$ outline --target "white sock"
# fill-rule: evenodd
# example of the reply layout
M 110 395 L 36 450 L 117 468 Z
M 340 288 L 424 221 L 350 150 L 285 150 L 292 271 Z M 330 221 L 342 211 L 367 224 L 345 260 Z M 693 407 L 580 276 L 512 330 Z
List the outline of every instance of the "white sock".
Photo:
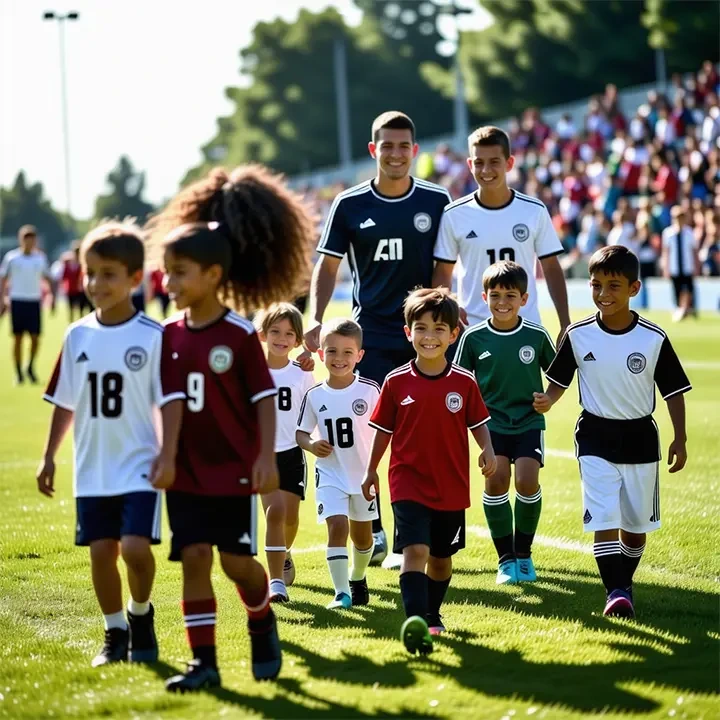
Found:
M 127 622 L 123 611 L 103 616 L 106 630 L 118 628 L 117 629 L 127 630 L 128 628 Z
M 137 602 L 131 597 L 129 600 L 127 609 L 130 614 L 137 616 L 142 616 L 148 614 L 150 609 L 150 601 L 145 602 L 143 603 Z
M 333 583 L 336 595 L 341 592 L 350 595 L 349 576 L 349 559 L 348 552 L 346 547 L 328 547 L 326 555 L 328 566 Z
M 271 579 L 269 589 L 270 595 L 276 594 L 280 594 L 287 597 L 288 595 L 285 583 L 282 579 Z
M 366 571 L 373 553 L 374 545 L 371 544 L 369 548 L 362 550 L 353 545 L 353 563 L 350 575 L 350 580 L 355 581 L 361 580 L 365 577 Z

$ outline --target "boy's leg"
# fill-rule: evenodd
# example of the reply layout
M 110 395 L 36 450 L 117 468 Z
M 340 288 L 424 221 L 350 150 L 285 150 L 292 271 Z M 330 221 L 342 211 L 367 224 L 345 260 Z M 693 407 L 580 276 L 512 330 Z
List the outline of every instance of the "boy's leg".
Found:
M 428 559 L 427 570 L 428 598 L 428 611 L 427 618 L 430 633 L 434 635 L 441 634 L 445 629 L 442 622 L 440 610 L 450 583 L 452 574 L 452 557 L 435 557 L 431 554 Z
M 14 342 L 14 357 L 16 372 L 16 379 L 19 384 L 24 382 L 24 376 L 22 366 L 22 333 L 15 333 L 13 338 Z
M 374 543 L 372 528 L 372 519 L 368 518 L 367 520 L 350 519 L 350 535 L 352 543 L 352 552 L 353 558 L 349 581 L 353 606 L 369 605 L 369 591 L 366 576 L 367 569 L 373 553 Z M 362 497 L 363 504 L 367 504 Z
M 497 552 L 499 566 L 496 584 L 514 583 L 517 581 L 516 576 L 512 509 L 509 499 L 509 489 L 511 474 L 510 456 L 502 454 L 503 439 L 509 437 L 491 433 L 494 442 L 498 440 L 497 468 L 493 475 L 485 479 L 485 490 L 483 494 L 483 507 L 491 536 Z
M 270 579 L 270 595 L 271 601 L 285 602 L 289 599 L 283 578 L 283 572 L 286 554 L 286 542 L 285 533 L 286 511 L 284 493 L 279 489 L 270 494 L 261 497 L 266 519 L 266 527 L 265 548 Z
M 90 542 L 90 554 L 93 585 L 98 602 L 105 618 L 105 625 L 106 629 L 116 628 L 127 629 L 127 624 L 124 618 L 122 596 L 122 587 L 120 575 L 117 565 L 119 553 L 119 542 L 114 539 L 101 539 Z
M 286 505 L 285 528 L 285 539 L 288 550 L 292 547 L 296 538 L 299 526 L 299 509 L 301 500 L 300 496 L 286 492 L 285 497 Z
M 349 531 L 349 523 L 347 515 L 334 514 L 326 518 L 328 533 L 328 545 L 326 553 L 327 562 L 334 589 L 334 599 L 327 608 L 351 607 L 351 590 L 349 580 L 349 557 L 347 549 L 347 542 Z
M 522 434 L 519 439 L 519 444 L 523 446 L 515 460 L 515 485 L 516 489 L 515 506 L 515 552 L 517 559 L 518 581 L 536 581 L 536 575 L 533 561 L 531 557 L 532 545 L 539 521 L 542 507 L 542 493 L 539 483 L 539 473 L 543 460 L 543 430 L 533 430 Z
M 277 454 L 280 483 L 279 488 L 284 500 L 285 512 L 284 526 L 286 554 L 284 560 L 282 577 L 286 586 L 291 586 L 295 578 L 295 567 L 289 551 L 293 544 L 297 535 L 299 520 L 299 502 L 305 499 L 307 485 L 307 467 L 304 453 L 301 448 L 297 447 Z

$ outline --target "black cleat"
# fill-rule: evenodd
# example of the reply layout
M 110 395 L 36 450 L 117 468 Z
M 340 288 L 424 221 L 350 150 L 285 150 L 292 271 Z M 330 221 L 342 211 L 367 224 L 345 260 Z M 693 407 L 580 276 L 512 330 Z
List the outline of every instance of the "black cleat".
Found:
M 352 605 L 354 606 L 369 605 L 369 591 L 366 578 L 363 579 L 355 581 L 351 580 L 349 581 L 352 598 Z
M 27 370 L 26 371 L 27 376 L 32 384 L 34 385 L 38 384 L 38 380 L 36 376 L 32 367 L 33 366 L 28 366 Z
M 92 667 L 98 667 L 106 664 L 126 661 L 128 657 L 129 633 L 128 629 L 111 628 L 105 631 L 105 641 L 103 647 L 96 657 L 92 660 Z
M 219 687 L 221 683 L 219 672 L 217 667 L 207 664 L 196 658 L 189 662 L 188 661 L 186 673 L 177 675 L 170 678 L 165 682 L 165 687 L 168 692 L 178 692 L 182 693 L 208 689 L 215 687 Z
M 252 670 L 255 680 L 273 680 L 278 676 L 282 663 L 282 655 L 275 616 L 272 610 L 269 610 L 268 617 L 261 621 L 249 621 L 248 626 L 251 644 Z
M 142 615 L 134 615 L 128 611 L 127 615 L 129 624 L 130 636 L 130 643 L 129 660 L 132 662 L 143 663 L 152 663 L 157 662 L 159 653 L 157 640 L 154 627 L 154 608 L 151 603 L 148 614 Z

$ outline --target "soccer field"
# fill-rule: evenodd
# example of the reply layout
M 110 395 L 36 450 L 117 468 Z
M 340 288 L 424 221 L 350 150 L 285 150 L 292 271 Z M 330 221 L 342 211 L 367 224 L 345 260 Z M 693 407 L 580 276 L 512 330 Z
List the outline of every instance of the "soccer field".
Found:
M 591 551 L 591 537 L 582 533 L 580 488 L 572 434 L 578 411 L 575 387 L 548 415 L 546 467 L 542 472 L 543 510 L 534 555 L 540 581 L 530 586 L 495 587 L 496 558 L 482 512 L 482 479 L 476 468 L 466 550 L 459 554 L 443 614 L 448 632 L 436 641 L 435 652 L 422 660 L 408 655 L 397 638 L 403 618 L 396 571 L 369 569 L 370 606 L 337 612 L 324 609 L 332 593 L 324 555 L 325 528 L 316 523 L 313 497 L 304 503 L 294 557 L 298 570 L 289 605 L 276 607 L 285 655 L 279 681 L 263 685 L 252 681 L 244 613 L 234 588 L 215 567 L 218 602 L 218 655 L 224 689 L 184 696 L 166 694 L 162 682 L 189 658 L 180 609 L 180 565 L 168 563 L 167 522 L 162 545 L 156 549 L 157 575 L 154 596 L 161 662 L 154 667 L 119 665 L 93 670 L 89 663 L 102 641 L 102 618 L 91 587 L 87 549 L 75 548 L 70 437 L 58 455 L 57 492 L 53 501 L 39 495 L 34 478 L 52 408 L 41 400 L 41 387 L 13 387 L 7 317 L 0 319 L 0 567 L 0 717 L 315 718 L 421 717 L 513 719 L 603 717 L 718 718 L 719 629 L 718 616 L 720 452 L 717 418 L 720 407 L 720 316 L 709 316 L 672 326 L 668 313 L 647 314 L 667 330 L 695 388 L 687 398 L 689 462 L 683 473 L 673 476 L 661 473 L 662 529 L 651 536 L 635 582 L 637 621 L 603 619 L 604 596 Z M 65 307 L 53 318 L 48 317 L 38 373 L 47 380 L 65 328 Z M 665 453 L 672 435 L 665 405 L 660 399 L 656 413 Z M 557 334 L 554 318 L 546 316 L 551 336 Z M 334 304 L 333 314 L 347 312 L 347 306 Z M 391 515 L 385 494 L 385 518 Z

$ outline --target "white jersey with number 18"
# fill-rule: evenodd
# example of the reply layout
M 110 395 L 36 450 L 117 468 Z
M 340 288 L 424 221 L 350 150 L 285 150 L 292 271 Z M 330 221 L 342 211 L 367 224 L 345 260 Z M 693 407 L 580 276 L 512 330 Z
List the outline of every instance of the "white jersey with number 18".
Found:
M 316 384 L 312 372 L 303 371 L 297 362 L 291 360 L 285 368 L 277 369 L 269 368 L 270 374 L 277 389 L 276 402 L 277 413 L 276 418 L 276 428 L 275 453 L 282 452 L 293 448 L 297 446 L 295 435 L 302 402 L 308 390 Z

